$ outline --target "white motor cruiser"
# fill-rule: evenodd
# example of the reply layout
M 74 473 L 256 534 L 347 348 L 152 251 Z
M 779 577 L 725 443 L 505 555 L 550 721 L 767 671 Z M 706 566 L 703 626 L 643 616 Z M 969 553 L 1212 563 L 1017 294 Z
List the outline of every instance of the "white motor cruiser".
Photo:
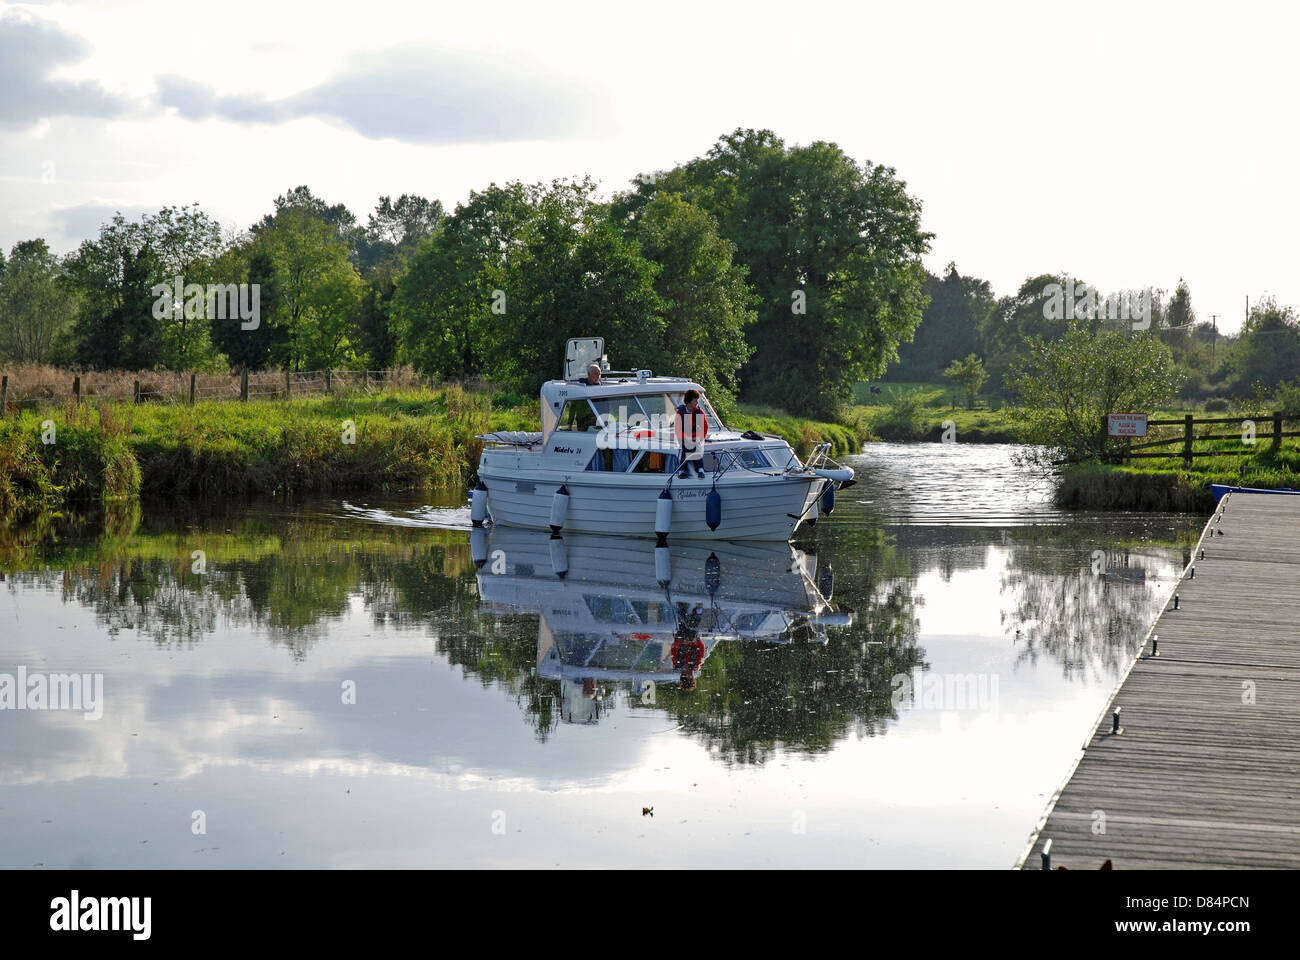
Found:
M 798 527 L 834 510 L 835 491 L 854 484 L 853 471 L 829 459 L 829 444 L 821 444 L 804 463 L 781 437 L 727 429 L 703 395 L 699 403 L 708 431 L 693 450 L 677 436 L 676 415 L 687 390 L 704 391 L 690 379 L 654 376 L 650 370 L 609 371 L 602 337 L 568 340 L 563 379 L 546 382 L 541 389 L 541 433 L 505 432 L 486 435 L 478 469 L 479 483 L 471 494 L 471 516 L 476 527 L 487 521 L 518 527 L 567 532 L 721 540 L 788 540 Z M 598 383 L 588 383 L 587 372 L 593 362 L 602 368 Z M 703 477 L 682 461 L 683 453 L 703 467 Z

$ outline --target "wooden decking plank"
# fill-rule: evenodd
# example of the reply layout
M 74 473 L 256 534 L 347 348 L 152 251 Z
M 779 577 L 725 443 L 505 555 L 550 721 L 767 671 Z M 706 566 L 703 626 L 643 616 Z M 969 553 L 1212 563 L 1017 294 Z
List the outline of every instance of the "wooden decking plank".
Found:
M 1161 656 L 1151 656 L 1151 642 L 1145 643 L 1065 786 L 1057 794 L 1022 859 L 1024 869 L 1040 869 L 1043 844 L 1051 839 L 1052 865 L 1091 870 L 1109 858 L 1116 868 L 1294 868 L 1300 865 L 1300 497 L 1235 494 L 1209 522 L 1187 570 L 1177 584 L 1178 610 L 1171 600 L 1153 627 Z M 1111 736 L 1111 709 L 1118 705 L 1123 734 Z

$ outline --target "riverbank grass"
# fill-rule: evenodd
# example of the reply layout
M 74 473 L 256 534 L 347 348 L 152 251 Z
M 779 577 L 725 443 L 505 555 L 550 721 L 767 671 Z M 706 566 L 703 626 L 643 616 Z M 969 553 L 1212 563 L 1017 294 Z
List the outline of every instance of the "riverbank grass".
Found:
M 494 412 L 489 398 L 452 386 L 443 389 L 241 403 L 208 401 L 192 406 L 106 402 L 20 413 L 0 423 L 0 518 L 14 518 L 71 505 L 81 505 L 145 494 L 168 498 L 218 498 L 420 488 L 464 484 L 472 474 L 481 445 L 475 435 L 498 429 L 520 429 L 525 418 L 516 410 Z

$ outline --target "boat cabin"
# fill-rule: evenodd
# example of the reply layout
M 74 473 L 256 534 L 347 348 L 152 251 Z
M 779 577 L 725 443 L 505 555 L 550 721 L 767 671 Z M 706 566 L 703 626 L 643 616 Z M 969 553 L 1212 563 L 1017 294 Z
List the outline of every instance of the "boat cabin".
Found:
M 789 459 L 788 447 L 776 437 L 771 451 L 753 445 L 754 436 L 745 437 L 725 426 L 696 381 L 679 377 L 655 377 L 651 370 L 609 371 L 602 338 L 569 341 L 565 365 L 565 379 L 549 381 L 541 387 L 542 443 L 548 460 L 556 456 L 586 458 L 580 469 L 621 473 L 669 473 L 679 469 L 680 444 L 675 435 L 675 414 L 689 388 L 700 392 L 699 408 L 709 423 L 703 467 L 707 472 L 717 469 L 717 444 L 737 440 L 748 449 L 734 451 L 740 465 L 755 469 L 785 467 Z M 597 383 L 589 382 L 588 369 L 593 362 L 602 369 Z

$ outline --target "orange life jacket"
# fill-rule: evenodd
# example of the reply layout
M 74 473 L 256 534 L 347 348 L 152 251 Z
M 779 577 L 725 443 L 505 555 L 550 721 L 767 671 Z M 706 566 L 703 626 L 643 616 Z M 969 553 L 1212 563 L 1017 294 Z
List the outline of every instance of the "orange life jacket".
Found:
M 708 422 L 703 410 L 698 407 L 692 411 L 683 404 L 677 408 L 675 430 L 678 438 L 689 450 L 695 450 L 701 445 L 708 432 Z

